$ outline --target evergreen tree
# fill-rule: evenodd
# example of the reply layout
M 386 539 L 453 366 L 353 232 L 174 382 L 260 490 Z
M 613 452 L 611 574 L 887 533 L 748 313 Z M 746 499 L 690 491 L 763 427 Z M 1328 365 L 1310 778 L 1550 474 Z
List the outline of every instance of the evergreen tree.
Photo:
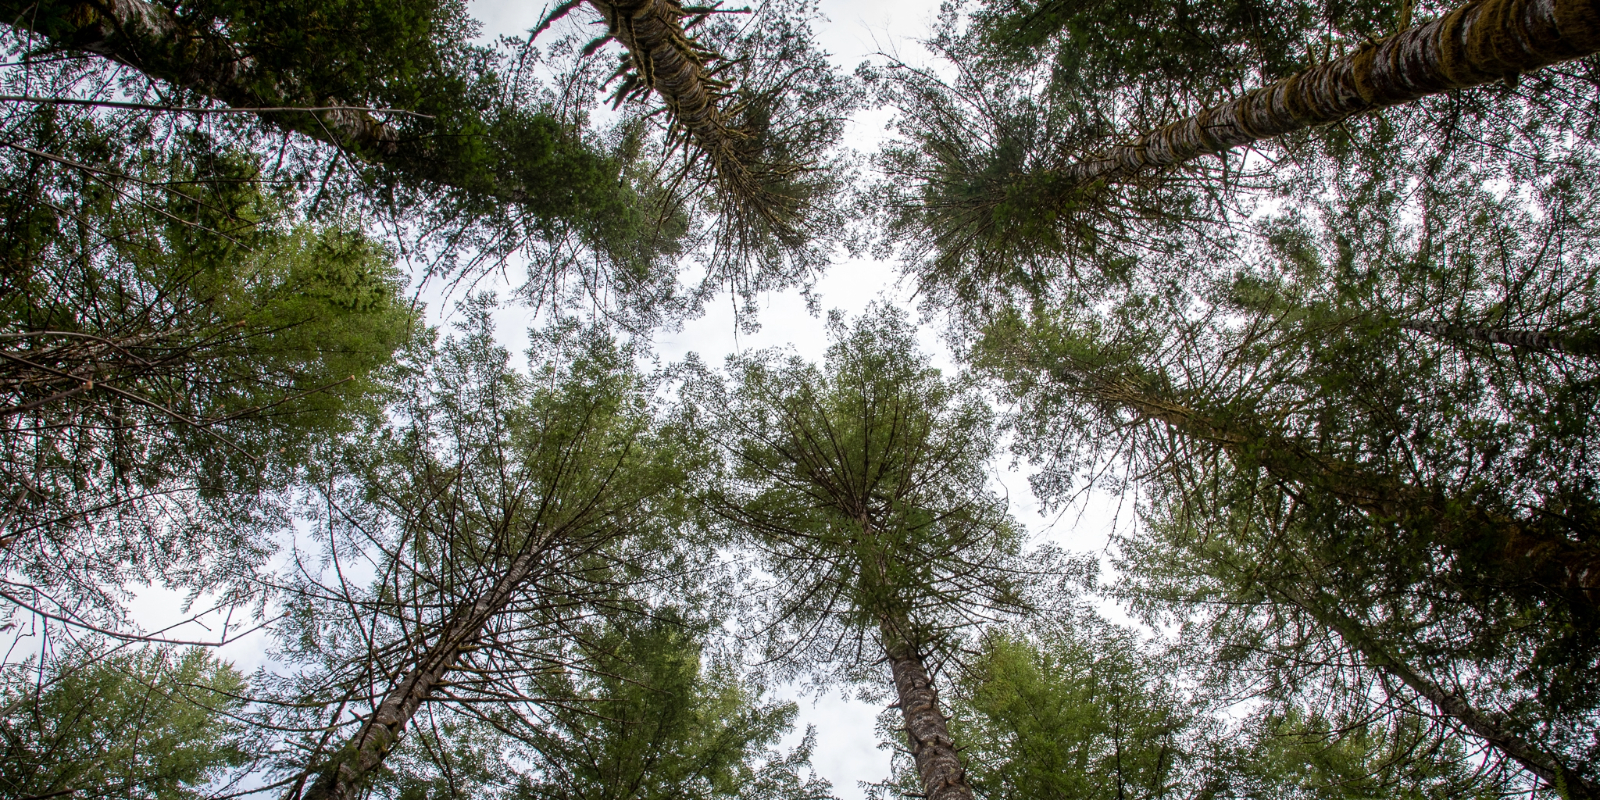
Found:
M 969 18 L 952 14 L 932 44 L 959 69 L 950 83 L 929 71 L 894 65 L 876 74 L 884 99 L 900 109 L 900 136 L 879 159 L 888 176 L 874 192 L 886 233 L 935 305 L 974 317 L 1015 300 L 1083 291 L 1136 278 L 1218 273 L 1255 244 L 1244 221 L 1259 206 L 1313 207 L 1338 172 L 1353 166 L 1424 184 L 1468 170 L 1490 181 L 1510 180 L 1514 194 L 1575 178 L 1594 161 L 1589 61 L 1533 72 L 1509 88 L 1428 97 L 1353 117 L 1329 110 L 1331 127 L 1287 130 L 1316 116 L 1308 93 L 1332 93 L 1364 110 L 1378 84 L 1352 77 L 1355 65 L 1406 74 L 1398 83 L 1419 90 L 1421 64 L 1466 42 L 1458 27 L 1483 9 L 1360 3 L 1232 3 L 1196 11 L 1184 3 L 1144 3 L 1136 11 L 1115 3 L 985 3 Z M 1439 18 L 1376 43 L 1415 14 Z M 1228 150 L 1243 135 L 1262 159 Z M 1429 56 L 1393 60 L 1414 44 Z M 1479 74 L 1487 82 L 1505 73 L 1498 65 Z M 1426 45 L 1427 36 L 1444 36 L 1449 46 Z M 1193 160 L 1200 151 L 1219 158 Z
M 1594 658 L 1593 596 L 1585 584 L 1594 555 L 1582 522 L 1559 512 L 1571 498 L 1547 495 L 1545 508 L 1519 514 L 1498 504 L 1497 492 L 1513 490 L 1509 482 L 1462 481 L 1458 457 L 1463 440 L 1440 431 L 1434 441 L 1365 427 L 1347 387 L 1370 403 L 1382 398 L 1350 372 L 1338 382 L 1307 382 L 1330 391 L 1327 397 L 1291 391 L 1293 372 L 1273 369 L 1300 361 L 1252 361 L 1249 355 L 1283 357 L 1283 349 L 1247 347 L 1233 352 L 1231 369 L 1200 369 L 1212 359 L 1185 363 L 1185 342 L 1198 350 L 1206 339 L 1151 305 L 1143 305 L 1135 338 L 1121 338 L 1107 326 L 1092 336 L 1045 322 L 1031 329 L 1031 354 L 1007 349 L 1029 339 L 990 339 L 995 364 L 1004 364 L 1024 402 L 1025 440 L 1051 467 L 1037 486 L 1059 498 L 1074 477 L 1105 469 L 1098 459 L 1111 458 L 1142 478 L 1140 490 L 1201 531 L 1137 544 L 1123 562 L 1137 576 L 1160 574 L 1159 566 L 1178 558 L 1228 589 L 1165 587 L 1156 592 L 1172 610 L 1218 591 L 1247 593 L 1274 611 L 1326 629 L 1376 667 L 1555 786 L 1586 770 L 1585 736 L 1595 717 L 1587 675 Z M 1443 690 L 1428 672 L 1475 676 L 1465 697 L 1493 698 L 1500 707 L 1518 706 L 1516 726 L 1542 727 L 1545 745 L 1529 745 L 1456 691 Z M 1408 412 L 1428 409 L 1405 382 L 1406 404 L 1383 406 L 1369 419 L 1391 424 Z M 1379 444 L 1408 441 L 1406 469 L 1390 465 Z M 1151 319 L 1168 319 L 1182 331 L 1176 343 L 1152 332 Z M 1400 651 L 1428 654 L 1428 668 L 1408 668 Z M 1441 411 L 1462 415 L 1461 397 L 1440 396 Z M 1363 618 L 1384 620 L 1384 634 L 1363 635 Z M 1367 376 L 1393 379 L 1373 367 L 1398 362 L 1362 360 Z
M 1224 798 L 1314 797 L 1492 797 L 1509 788 L 1485 777 L 1454 733 L 1414 715 L 1367 716 L 1341 713 L 1338 706 L 1302 707 L 1305 697 L 1259 695 L 1246 701 L 1254 708 L 1241 718 L 1239 698 L 1222 687 L 1244 684 L 1218 675 L 1209 642 L 1193 642 L 1200 650 L 1142 642 L 1133 630 L 1110 624 L 1088 609 L 1059 605 L 1049 613 L 989 634 L 977 655 L 957 677 L 952 695 L 952 729 L 963 742 L 975 791 L 985 797 Z
M 238 120 L 230 130 L 255 152 L 278 154 L 267 180 L 296 182 L 314 204 L 361 208 L 395 229 L 420 236 L 414 252 L 435 258 L 434 271 L 479 270 L 527 250 L 530 300 L 603 300 L 644 326 L 696 307 L 707 292 L 727 287 L 744 295 L 811 279 L 839 235 L 842 166 L 824 155 L 836 145 L 855 93 L 812 47 L 808 8 L 797 3 L 760 12 L 747 28 L 705 23 L 709 14 L 671 2 L 595 5 L 629 53 L 610 81 L 593 74 L 592 45 L 579 56 L 563 44 L 554 48 L 555 91 L 532 78 L 533 41 L 501 42 L 518 50 L 470 45 L 476 24 L 457 0 L 419 0 L 398 5 L 361 0 L 278 4 L 121 2 L 113 4 L 71 1 L 11 3 L 2 9 L 20 40 L 12 48 L 28 63 L 36 44 L 79 56 L 67 71 L 78 78 L 45 95 L 18 94 L 12 102 L 95 106 L 103 113 L 179 111 L 168 123 L 184 129 L 187 112 Z M 661 107 L 636 109 L 605 140 L 587 131 L 598 85 L 620 79 L 617 102 L 660 98 Z M 690 251 L 708 261 L 708 284 L 680 298 L 675 263 Z M 138 102 L 75 93 L 105 94 L 82 73 L 143 79 Z M 672 123 L 654 141 L 641 137 L 659 111 Z M 686 147 L 681 169 L 668 156 Z
M 403 298 L 390 251 L 342 225 L 308 225 L 283 212 L 283 199 L 251 182 L 256 164 L 243 154 L 216 155 L 205 141 L 163 150 L 141 149 L 113 128 L 75 120 L 37 120 L 27 148 L 6 151 L 0 234 L 0 474 L 8 488 L 0 499 L 0 568 L 7 574 L 9 603 L 77 623 L 119 626 L 120 602 L 128 583 L 161 583 L 216 592 L 251 591 L 248 578 L 266 545 L 258 534 L 275 513 L 271 495 L 302 473 L 320 444 L 350 432 L 378 410 L 394 355 L 416 331 L 415 312 Z M 61 158 L 100 161 L 102 172 L 57 168 Z
M 616 800 L 622 798 L 737 798 L 755 800 L 810 800 L 830 797 L 828 782 L 806 774 L 812 741 L 810 733 L 797 750 L 785 755 L 772 747 L 792 725 L 796 710 L 794 703 L 759 705 L 751 689 L 741 683 L 728 664 L 702 663 L 702 647 L 693 630 L 668 612 L 653 619 L 599 629 L 581 643 L 583 669 L 554 674 L 543 694 L 546 722 L 519 737 L 533 752 L 537 775 L 518 786 L 518 796 L 543 800 Z
M 156 647 L 129 650 L 81 644 L 40 664 L 30 661 L 8 665 L 0 695 L 0 789 L 9 797 L 145 797 L 169 800 L 204 797 L 209 783 L 252 759 L 252 737 L 236 716 L 243 704 L 245 681 L 232 667 L 199 648 L 183 649 Z
M 835 315 L 825 370 L 773 351 L 730 359 L 731 388 L 706 375 L 690 392 L 699 413 L 707 416 L 729 461 L 726 479 L 712 497 L 713 509 L 760 554 L 760 566 L 774 579 L 763 624 L 775 639 L 776 655 L 804 654 L 817 663 L 845 660 L 846 674 L 860 678 L 878 650 L 886 656 L 922 792 L 931 798 L 971 797 L 961 760 L 938 703 L 932 669 L 949 656 L 961 630 L 980 620 L 1019 609 L 1017 558 L 1020 532 L 987 486 L 986 464 L 996 448 L 992 414 L 971 382 L 943 378 L 917 349 L 912 326 L 892 307 L 875 306 L 851 326 Z
M 639 598 L 691 579 L 695 572 L 692 541 L 683 533 L 677 482 L 696 457 L 653 420 L 632 351 L 618 346 L 603 331 L 562 322 L 543 332 L 529 355 L 534 374 L 522 375 L 508 367 L 509 354 L 494 344 L 487 301 L 472 306 L 466 333 L 426 357 L 393 411 L 394 422 L 347 455 L 348 467 L 319 487 L 313 507 L 331 569 L 324 572 L 299 567 L 284 584 L 294 619 L 279 632 L 294 670 L 280 679 L 272 702 L 285 704 L 279 726 L 304 732 L 285 768 L 300 771 L 305 797 L 349 797 L 361 792 L 424 708 L 444 704 L 473 716 L 479 706 L 505 717 L 538 696 L 541 671 L 569 663 L 587 617 L 642 612 Z M 348 569 L 369 562 L 375 575 L 359 584 Z M 519 713 L 538 715 L 537 704 Z

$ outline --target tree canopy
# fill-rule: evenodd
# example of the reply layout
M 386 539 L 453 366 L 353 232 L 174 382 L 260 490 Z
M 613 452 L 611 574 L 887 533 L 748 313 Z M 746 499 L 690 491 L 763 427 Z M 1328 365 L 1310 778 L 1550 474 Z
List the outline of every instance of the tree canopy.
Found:
M 810 762 L 835 734 L 798 726 L 797 692 L 851 691 L 876 706 L 891 771 L 864 791 L 932 798 L 1600 798 L 1600 226 L 1600 7 L 1592 0 L 1223 0 L 951 0 L 916 49 L 891 44 L 852 73 L 821 47 L 831 23 L 811 0 L 693 5 L 674 0 L 568 0 L 541 8 L 530 30 L 488 38 L 465 0 L 13 0 L 0 8 L 0 634 L 0 784 L 14 797 L 605 800 L 823 800 L 837 790 Z M 660 360 L 655 344 L 726 300 L 736 335 L 758 330 L 770 295 L 793 290 L 821 317 L 823 272 L 868 254 L 899 268 L 907 300 L 848 298 L 860 312 L 829 311 L 819 341 Z M 1118 508 L 1101 550 L 1071 553 L 1058 543 L 1101 499 Z M 1039 524 L 1010 479 L 1026 470 Z

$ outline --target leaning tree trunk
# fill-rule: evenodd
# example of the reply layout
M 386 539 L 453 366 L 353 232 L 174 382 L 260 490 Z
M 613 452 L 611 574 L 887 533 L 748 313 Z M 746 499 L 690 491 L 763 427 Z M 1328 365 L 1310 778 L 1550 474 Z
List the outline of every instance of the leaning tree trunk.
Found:
M 1524 330 L 1460 325 L 1437 322 L 1412 322 L 1401 324 L 1403 328 L 1448 341 L 1469 341 L 1501 345 L 1509 347 L 1538 350 L 1588 357 L 1600 357 L 1600 337 L 1568 334 L 1558 331 Z
M 1600 51 L 1600 11 L 1593 0 L 1477 0 L 1455 10 L 1437 20 L 1410 28 L 1375 44 L 1364 45 L 1354 53 L 1304 71 L 1164 127 L 1061 170 L 1070 183 L 1081 186 L 1098 180 L 1124 181 L 1161 168 L 1307 128 L 1328 125 L 1369 110 L 1400 104 L 1438 93 L 1480 85 Z
M 1536 747 L 1466 700 L 1435 682 L 1392 653 L 1367 632 L 1364 625 L 1338 610 L 1337 601 L 1319 602 L 1291 588 L 1269 585 L 1269 591 L 1275 592 L 1337 634 L 1372 666 L 1398 679 L 1445 714 L 1549 784 L 1569 800 L 1597 800 L 1600 796 L 1600 788 L 1568 768 L 1559 758 Z
M 519 555 L 488 592 L 456 608 L 438 635 L 412 667 L 388 693 L 343 748 L 336 753 L 304 796 L 304 800 L 353 800 L 360 796 L 367 776 L 380 765 L 400 738 L 405 727 L 436 690 L 462 654 L 478 640 L 489 621 L 504 609 L 535 571 L 554 533 L 547 533 Z
M 1505 516 L 1468 503 L 1454 502 L 1440 494 L 1316 452 L 1299 439 L 1274 433 L 1266 426 L 1233 419 L 1223 419 L 1149 393 L 1131 380 L 1113 380 L 1090 385 L 1080 380 L 1077 385 L 1097 400 L 1117 404 L 1146 418 L 1162 422 L 1180 434 L 1220 447 L 1238 462 L 1260 468 L 1279 481 L 1321 490 L 1356 508 L 1375 521 L 1444 535 L 1444 540 L 1497 574 L 1508 585 L 1532 583 L 1559 591 L 1590 612 L 1600 612 L 1600 548 L 1537 528 L 1534 522 Z
M 923 796 L 929 800 L 972 800 L 973 794 L 966 780 L 964 767 L 948 729 L 947 720 L 938 703 L 937 693 L 920 652 L 905 634 L 908 628 L 903 619 L 885 617 L 880 625 L 881 642 L 890 667 L 909 745 L 923 790 Z

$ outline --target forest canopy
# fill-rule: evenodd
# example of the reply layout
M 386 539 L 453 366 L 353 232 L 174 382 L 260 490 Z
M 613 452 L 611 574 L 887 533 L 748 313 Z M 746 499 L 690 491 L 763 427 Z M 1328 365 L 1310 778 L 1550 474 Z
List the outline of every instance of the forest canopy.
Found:
M 952 0 L 858 66 L 827 50 L 836 9 L 807 0 L 688 5 L 678 0 L 567 0 L 491 37 L 466 0 L 2 0 L 0 77 L 0 784 L 5 797 L 608 800 L 821 800 L 848 793 L 822 761 L 840 731 L 809 726 L 797 697 L 844 692 L 873 707 L 890 768 L 858 791 L 886 798 L 1600 798 L 1600 65 L 1600 4 L 1592 0 L 1222 0 Z M 892 281 L 877 298 L 828 296 L 830 274 L 878 269 Z M 761 329 L 778 296 L 799 297 L 815 324 Z M 695 337 L 709 323 L 729 328 L 735 352 Z

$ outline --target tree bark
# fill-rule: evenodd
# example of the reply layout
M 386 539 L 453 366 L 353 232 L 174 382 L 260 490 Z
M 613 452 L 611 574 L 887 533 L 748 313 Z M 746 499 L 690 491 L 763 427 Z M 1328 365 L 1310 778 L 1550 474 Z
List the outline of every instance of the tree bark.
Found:
M 304 800 L 357 800 L 367 776 L 381 764 L 401 736 L 405 727 L 434 692 L 465 650 L 480 637 L 487 623 L 504 608 L 536 570 L 555 532 L 547 532 L 516 558 L 488 592 L 456 608 L 438 636 L 412 668 L 386 695 L 345 746 L 336 754 L 304 796 Z
M 398 176 L 467 192 L 476 197 L 520 205 L 541 218 L 577 221 L 587 228 L 608 226 L 619 198 L 614 170 L 604 156 L 591 150 L 552 116 L 538 115 L 506 124 L 521 150 L 508 151 L 490 142 L 490 161 L 470 141 L 493 133 L 502 122 L 482 116 L 482 109 L 462 109 L 458 119 L 440 119 L 404 131 L 320 89 L 264 67 L 212 25 L 189 24 L 164 7 L 142 0 L 0 0 L 0 23 L 42 38 L 58 49 L 94 54 L 138 71 L 149 78 L 239 109 L 261 109 L 255 115 L 270 126 L 340 148 L 354 159 L 387 169 Z
M 1362 511 L 1375 521 L 1433 530 L 1460 551 L 1472 551 L 1474 559 L 1496 571 L 1509 586 L 1530 582 L 1566 595 L 1591 614 L 1600 613 L 1600 548 L 1540 529 L 1533 522 L 1506 517 L 1467 503 L 1454 503 L 1437 492 L 1401 482 L 1362 467 L 1318 454 L 1296 438 L 1275 434 L 1268 427 L 1219 419 L 1167 399 L 1154 397 L 1132 380 L 1112 380 L 1090 385 L 1068 376 L 1089 394 L 1165 424 L 1184 435 L 1219 446 L 1235 458 L 1255 465 L 1282 482 L 1319 488 Z
M 1403 328 L 1445 340 L 1467 340 L 1520 348 L 1548 351 L 1588 357 L 1600 357 L 1600 337 L 1572 336 L 1556 331 L 1522 330 L 1458 325 L 1436 322 L 1416 322 L 1403 324 Z
M 948 730 L 947 719 L 938 705 L 937 693 L 920 653 L 904 634 L 907 627 L 904 621 L 885 617 L 880 625 L 881 642 L 890 666 L 910 748 L 927 800 L 972 800 L 973 794 L 966 780 L 964 767 Z
M 731 195 L 751 203 L 750 209 L 770 215 L 769 205 L 743 154 L 739 143 L 749 138 L 749 133 L 734 125 L 728 116 L 726 85 L 708 75 L 707 63 L 714 55 L 697 45 L 684 31 L 681 20 L 687 15 L 680 0 L 587 0 L 607 21 L 610 34 L 628 50 L 640 80 L 660 97 L 677 124 L 682 127 L 711 164 L 715 175 Z
M 44 37 L 59 47 L 98 55 L 134 69 L 150 77 L 234 107 L 319 107 L 344 105 L 335 99 L 320 95 L 313 88 L 294 86 L 264 71 L 222 34 L 210 28 L 190 27 L 164 7 L 140 0 L 4 0 L 0 5 L 4 23 Z M 345 149 L 363 157 L 375 159 L 394 154 L 402 146 L 397 132 L 364 110 L 325 110 L 314 112 L 268 112 L 260 115 L 278 126 Z
M 1475 0 L 1429 23 L 1417 25 L 1377 43 L 1213 107 L 1065 168 L 1061 173 L 1074 185 L 1131 180 L 1154 170 L 1306 128 L 1332 124 L 1365 111 L 1404 103 L 1437 93 L 1480 85 L 1600 51 L 1600 11 L 1593 0 Z
M 1544 752 L 1475 707 L 1463 698 L 1431 680 L 1391 653 L 1369 635 L 1362 624 L 1338 610 L 1335 603 L 1317 603 L 1292 588 L 1269 587 L 1336 633 L 1374 667 L 1395 677 L 1433 705 L 1442 713 L 1460 722 L 1462 726 L 1507 755 L 1571 800 L 1593 800 L 1600 797 L 1600 788 L 1573 772 L 1554 756 Z

